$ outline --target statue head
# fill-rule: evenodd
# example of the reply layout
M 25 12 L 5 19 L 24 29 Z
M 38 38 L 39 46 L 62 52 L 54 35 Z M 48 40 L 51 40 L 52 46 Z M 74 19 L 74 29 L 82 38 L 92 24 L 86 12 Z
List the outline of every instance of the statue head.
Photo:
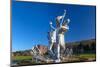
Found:
M 68 25 L 70 21 L 70 19 L 67 19 L 66 21 L 65 19 L 60 28 L 60 32 L 63 33 L 67 31 L 68 29 L 69 31 L 69 26 Z

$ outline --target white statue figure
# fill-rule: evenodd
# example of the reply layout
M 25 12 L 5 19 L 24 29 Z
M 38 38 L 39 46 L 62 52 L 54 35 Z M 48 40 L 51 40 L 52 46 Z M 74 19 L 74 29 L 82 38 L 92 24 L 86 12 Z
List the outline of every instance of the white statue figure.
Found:
M 64 34 L 69 28 L 68 23 L 71 21 L 69 19 L 65 20 L 64 19 L 66 14 L 66 10 L 64 10 L 64 14 L 61 16 L 57 16 L 56 19 L 56 27 L 53 27 L 52 22 L 50 22 L 51 31 L 47 34 L 49 34 L 48 38 L 50 46 L 49 50 L 50 48 L 51 52 L 54 45 L 55 46 L 58 48 L 54 48 L 54 52 L 56 55 L 57 60 L 54 61 L 56 62 L 60 62 L 60 50 L 61 52 L 60 47 L 62 47 L 65 51 L 65 45 Z
M 53 46 L 56 42 L 56 29 L 52 26 L 52 22 L 50 22 L 51 32 L 47 33 L 49 34 L 49 38 L 50 48 L 49 48 L 51 51 Z
M 57 16 L 56 21 L 56 28 L 57 26 L 56 31 L 56 40 L 57 44 L 56 42 L 57 46 L 57 58 L 58 58 L 57 62 L 60 62 L 60 45 L 65 51 L 65 45 L 64 34 L 69 28 L 68 24 L 70 21 L 68 18 L 66 22 L 66 20 L 64 20 L 66 14 L 66 10 L 64 10 L 64 14 L 61 16 Z
M 66 14 L 66 10 L 63 11 L 65 11 L 63 15 L 62 16 L 59 29 L 59 34 L 58 32 L 59 36 L 59 43 L 65 50 L 65 43 L 64 40 L 65 42 L 64 38 L 64 34 L 69 28 L 68 23 L 71 21 L 69 19 L 65 20 L 64 19 Z M 59 19 L 59 21 L 60 21 L 60 20 Z

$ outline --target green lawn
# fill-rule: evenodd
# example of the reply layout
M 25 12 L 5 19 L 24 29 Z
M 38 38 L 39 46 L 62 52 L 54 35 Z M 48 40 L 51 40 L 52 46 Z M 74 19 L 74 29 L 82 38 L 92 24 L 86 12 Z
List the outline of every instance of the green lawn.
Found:
M 94 58 L 95 60 L 96 55 L 94 54 L 82 54 L 78 55 L 74 55 L 74 57 L 79 58 L 87 58 L 85 59 Z M 17 61 L 26 60 L 31 60 L 32 58 L 32 56 L 14 56 L 14 59 L 12 60 L 19 60 Z
M 80 54 L 79 57 L 82 58 L 95 58 L 97 56 L 94 54 Z
M 14 56 L 14 60 L 28 60 L 32 59 L 32 56 Z

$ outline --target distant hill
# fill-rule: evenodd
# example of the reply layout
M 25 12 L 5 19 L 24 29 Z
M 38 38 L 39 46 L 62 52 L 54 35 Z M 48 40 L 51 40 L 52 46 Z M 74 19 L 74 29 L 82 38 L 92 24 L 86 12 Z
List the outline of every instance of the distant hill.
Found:
M 92 39 L 88 40 L 84 40 L 73 42 L 66 43 L 66 45 L 79 45 L 81 43 L 85 45 L 88 44 L 95 43 L 96 41 L 96 39 Z

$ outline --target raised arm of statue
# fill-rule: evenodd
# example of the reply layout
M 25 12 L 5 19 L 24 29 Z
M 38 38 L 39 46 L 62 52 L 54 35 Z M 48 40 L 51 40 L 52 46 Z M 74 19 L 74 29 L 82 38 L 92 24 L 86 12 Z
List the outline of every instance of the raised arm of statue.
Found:
M 62 19 L 60 25 L 61 26 L 63 22 L 66 15 L 66 10 L 64 10 L 64 14 L 62 15 Z
M 67 21 L 68 25 L 70 23 L 70 19 L 68 17 Z
M 56 19 L 56 26 L 59 27 L 61 26 L 64 20 L 64 18 L 66 14 L 66 10 L 64 10 L 64 14 L 61 16 L 57 16 Z
M 51 29 L 55 30 L 56 29 L 52 26 L 52 22 L 50 22 L 50 25 Z
M 63 20 L 66 14 L 66 10 L 64 10 L 63 18 Z

